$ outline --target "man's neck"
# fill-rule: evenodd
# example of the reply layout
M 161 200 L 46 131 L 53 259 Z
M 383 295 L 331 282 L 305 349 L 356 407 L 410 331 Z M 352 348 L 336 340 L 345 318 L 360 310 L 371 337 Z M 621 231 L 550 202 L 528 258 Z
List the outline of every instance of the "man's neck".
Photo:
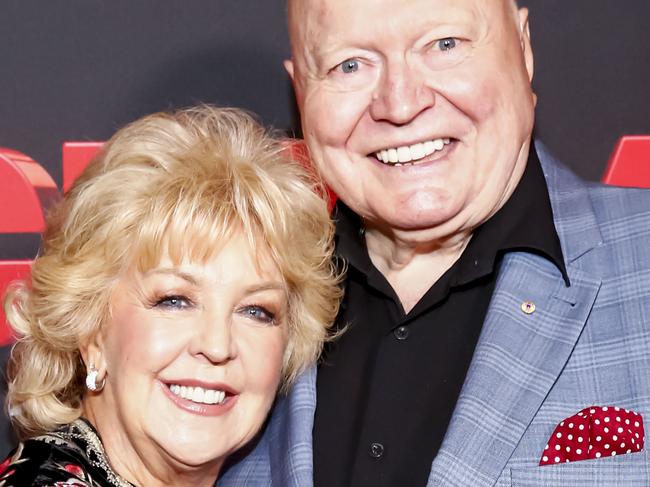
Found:
M 433 285 L 460 257 L 472 237 L 470 232 L 458 234 L 448 238 L 433 238 L 425 232 L 421 231 L 392 233 L 388 235 L 377 229 L 367 228 L 365 235 L 368 253 L 373 264 L 384 276 L 390 284 L 400 300 L 405 312 L 409 312 Z

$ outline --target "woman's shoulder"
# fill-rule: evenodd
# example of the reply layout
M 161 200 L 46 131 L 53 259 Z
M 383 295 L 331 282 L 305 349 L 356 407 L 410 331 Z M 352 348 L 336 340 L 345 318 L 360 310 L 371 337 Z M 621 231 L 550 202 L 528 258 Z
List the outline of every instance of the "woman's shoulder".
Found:
M 0 466 L 0 487 L 36 486 L 41 487 L 99 487 L 112 486 L 106 480 L 101 470 L 94 466 L 88 456 L 89 451 L 86 438 L 79 430 L 84 427 L 87 423 L 80 424 L 78 420 L 54 432 L 47 433 L 21 442 L 18 446 Z

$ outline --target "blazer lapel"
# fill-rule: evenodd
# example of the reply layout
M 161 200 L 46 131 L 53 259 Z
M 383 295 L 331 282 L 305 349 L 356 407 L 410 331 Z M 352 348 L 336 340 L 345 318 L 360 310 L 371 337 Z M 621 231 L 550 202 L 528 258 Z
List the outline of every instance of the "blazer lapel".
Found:
M 498 282 L 468 374 L 442 446 L 433 463 L 428 486 L 490 486 L 494 485 L 523 435 L 567 361 L 582 330 L 601 283 L 579 271 L 570 273 L 571 287 L 567 288 L 558 269 L 543 258 L 528 254 L 511 254 L 503 261 Z
M 253 445 L 230 458 L 231 463 L 218 480 L 216 486 L 221 487 L 267 486 L 274 485 L 285 487 L 309 487 L 313 485 L 312 450 L 312 429 L 316 400 L 316 365 L 309 368 L 299 377 L 288 395 L 279 397 L 274 406 L 264 432 Z
M 581 269 L 580 257 L 601 243 L 601 237 L 588 193 L 582 182 L 550 158 L 544 147 L 537 145 L 538 151 L 547 181 L 555 221 L 570 279 L 570 287 L 566 286 L 560 272 L 552 263 L 540 256 L 524 253 L 511 253 L 504 258 L 495 290 L 468 374 L 442 446 L 432 465 L 428 486 L 494 486 L 519 442 L 565 365 L 581 333 L 600 287 L 600 280 Z
M 290 394 L 282 399 L 277 405 L 269 425 L 270 431 L 268 437 L 272 439 L 268 447 L 273 485 L 299 487 L 309 487 L 313 485 L 313 459 L 312 432 L 316 402 L 316 364 L 312 366 L 304 372 L 294 385 Z

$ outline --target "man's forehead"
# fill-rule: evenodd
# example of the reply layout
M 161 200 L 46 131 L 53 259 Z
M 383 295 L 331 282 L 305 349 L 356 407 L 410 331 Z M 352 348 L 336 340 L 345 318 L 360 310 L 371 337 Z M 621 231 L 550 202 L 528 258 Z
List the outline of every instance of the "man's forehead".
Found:
M 288 0 L 288 8 L 289 18 L 295 17 L 297 15 L 307 11 L 315 13 L 324 13 L 329 5 L 336 2 L 332 0 Z M 509 6 L 515 7 L 519 6 L 517 0 L 480 0 L 483 2 L 491 2 L 505 4 Z M 404 0 L 405 5 L 408 5 L 409 0 Z
M 349 8 L 349 0 L 288 0 L 288 17 L 292 43 L 298 40 L 295 35 L 297 30 L 303 30 L 306 25 L 307 18 L 314 19 L 324 19 L 328 13 L 339 10 L 337 13 L 345 14 L 345 10 Z M 462 2 L 456 0 L 455 4 L 467 3 L 468 8 L 477 3 L 484 7 L 505 8 L 513 10 L 518 9 L 517 0 L 465 0 Z M 408 7 L 412 4 L 410 0 L 393 0 L 394 8 L 400 8 L 398 4 L 402 3 L 401 9 Z M 430 0 L 431 5 L 434 9 L 441 0 Z M 383 3 L 388 7 L 389 2 L 385 0 L 376 0 L 376 3 Z
M 332 0 L 288 0 L 288 23 L 292 42 L 296 41 L 295 35 L 298 30 L 303 30 L 308 17 L 313 18 L 324 18 L 327 13 L 330 9 L 334 8 Z

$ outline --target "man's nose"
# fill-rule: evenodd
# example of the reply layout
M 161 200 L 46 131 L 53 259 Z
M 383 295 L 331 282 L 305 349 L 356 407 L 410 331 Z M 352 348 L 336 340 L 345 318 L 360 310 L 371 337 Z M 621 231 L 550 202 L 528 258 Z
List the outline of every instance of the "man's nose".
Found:
M 236 357 L 237 353 L 236 341 L 234 338 L 232 324 L 228 318 L 220 314 L 206 313 L 199 324 L 197 322 L 197 329 L 194 335 L 191 343 L 190 352 L 196 356 L 202 356 L 208 361 L 214 364 L 224 363 Z
M 424 76 L 409 66 L 404 59 L 387 65 L 373 94 L 370 109 L 370 114 L 375 121 L 385 121 L 397 125 L 408 124 L 421 113 L 435 104 L 435 92 L 427 86 Z

